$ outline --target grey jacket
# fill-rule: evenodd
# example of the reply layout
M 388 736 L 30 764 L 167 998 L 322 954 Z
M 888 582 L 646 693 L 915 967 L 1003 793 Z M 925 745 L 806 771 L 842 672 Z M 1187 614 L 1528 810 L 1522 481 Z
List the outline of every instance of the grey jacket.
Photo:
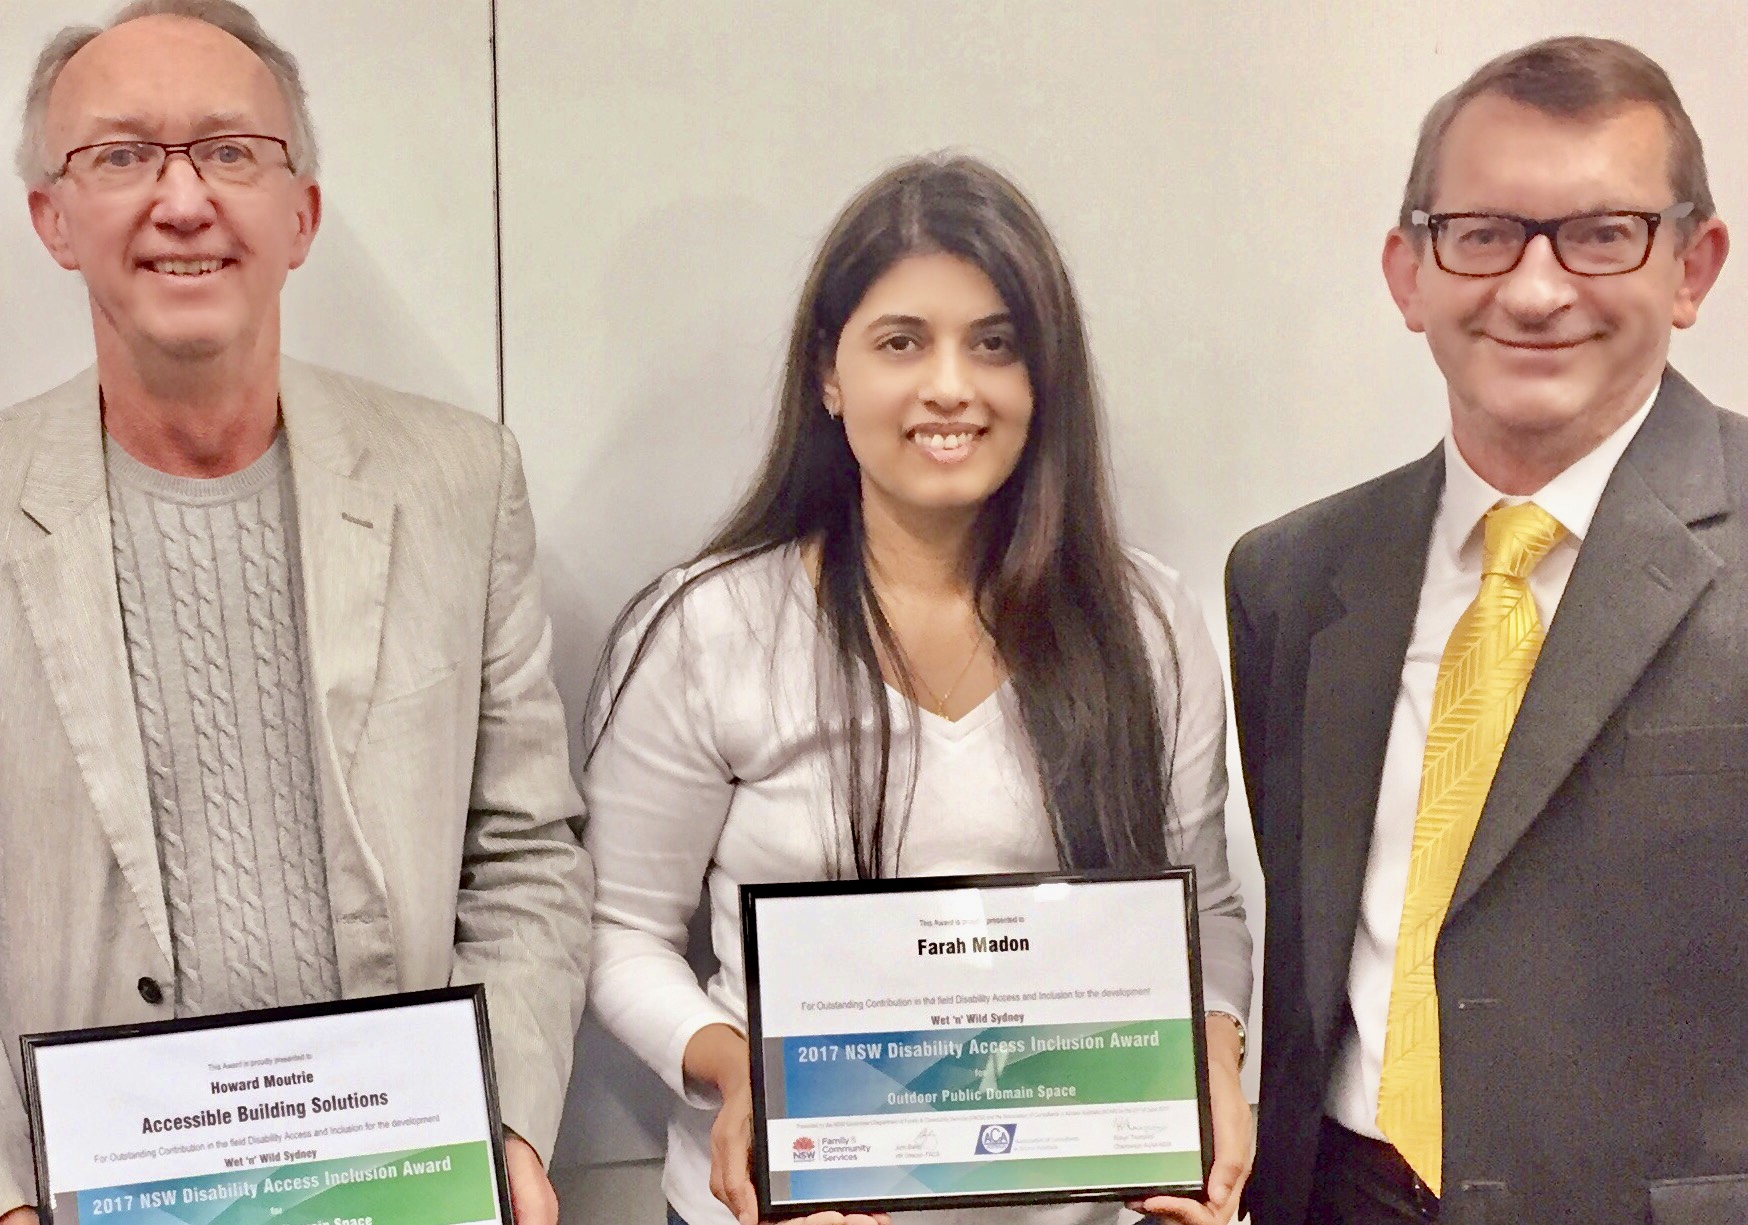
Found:
M 507 430 L 475 415 L 287 360 L 282 364 L 281 403 L 292 458 L 313 678 L 311 722 L 324 845 L 343 993 L 349 997 L 457 983 L 486 983 L 504 1122 L 547 1158 L 556 1134 L 585 987 L 593 874 L 576 836 L 582 808 L 568 770 L 565 719 L 549 672 L 550 634 L 535 578 L 533 528 L 518 453 Z M 111 553 L 96 375 L 92 372 L 0 414 L 0 866 L 0 1213 L 35 1198 L 17 1038 L 21 1033 L 163 1019 L 172 1013 L 173 955 Z

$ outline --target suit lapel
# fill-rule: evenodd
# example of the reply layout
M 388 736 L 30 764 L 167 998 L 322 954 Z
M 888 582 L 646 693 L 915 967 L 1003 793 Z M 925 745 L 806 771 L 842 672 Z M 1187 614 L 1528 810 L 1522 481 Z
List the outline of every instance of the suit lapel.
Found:
M 350 770 L 375 687 L 396 508 L 392 496 L 360 480 L 356 475 L 365 455 L 352 421 L 363 406 L 342 402 L 342 385 L 322 379 L 320 373 L 289 360 L 282 362 L 281 401 L 292 458 L 300 548 L 306 596 L 311 667 L 317 694 L 316 717 L 330 735 L 342 772 Z
M 168 963 L 173 957 L 139 728 L 117 592 L 95 372 L 89 372 L 67 386 L 59 401 L 46 410 L 19 506 L 48 534 L 38 545 L 21 551 L 8 562 L 60 717 L 97 818 L 110 841 L 118 865 Z
M 1374 824 L 1384 757 L 1406 652 L 1416 618 L 1430 532 L 1443 484 L 1442 449 L 1437 449 L 1378 489 L 1369 512 L 1353 525 L 1347 559 L 1332 577 L 1331 589 L 1340 611 L 1310 639 L 1303 734 L 1301 883 L 1306 985 L 1318 1045 L 1326 1050 L 1333 1041 L 1343 1002 Z
M 1719 569 L 1721 561 L 1692 531 L 1689 525 L 1727 513 L 1731 505 L 1715 409 L 1673 370 L 1668 372 L 1656 403 L 1610 478 L 1553 621 L 1496 776 L 1451 903 L 1450 914 L 1471 899 L 1532 824 Z

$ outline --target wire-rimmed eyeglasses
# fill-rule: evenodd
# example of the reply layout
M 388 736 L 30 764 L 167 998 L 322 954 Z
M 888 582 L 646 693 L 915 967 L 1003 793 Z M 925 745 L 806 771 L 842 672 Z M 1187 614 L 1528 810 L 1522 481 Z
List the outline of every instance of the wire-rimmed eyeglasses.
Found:
M 99 142 L 69 150 L 51 181 L 70 175 L 80 184 L 99 190 L 129 190 L 160 180 L 172 155 L 185 154 L 199 178 L 212 185 L 247 188 L 256 184 L 267 170 L 280 166 L 291 170 L 288 142 L 283 139 L 262 134 L 226 133 L 177 144 L 138 139 Z

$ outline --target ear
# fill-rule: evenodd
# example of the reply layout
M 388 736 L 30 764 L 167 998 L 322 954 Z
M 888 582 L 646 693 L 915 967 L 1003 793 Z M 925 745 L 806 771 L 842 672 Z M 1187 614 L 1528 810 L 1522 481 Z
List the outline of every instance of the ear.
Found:
M 294 214 L 295 233 L 291 250 L 289 268 L 295 269 L 301 266 L 307 258 L 320 224 L 322 213 L 322 199 L 319 185 L 312 180 L 299 178 L 294 188 L 297 194 L 296 207 Z
M 1699 307 L 1718 277 L 1729 251 L 1729 238 L 1727 228 L 1722 221 L 1713 217 L 1696 227 L 1678 261 L 1679 280 L 1676 290 L 1672 320 L 1674 328 L 1690 328 L 1697 320 Z
M 828 414 L 834 418 L 842 415 L 842 398 L 839 380 L 834 361 L 828 361 L 827 355 L 821 354 L 819 375 L 822 392 L 823 407 Z
M 1424 244 L 1430 242 L 1430 235 L 1417 244 L 1415 238 L 1400 228 L 1393 228 L 1387 236 L 1382 254 L 1382 268 L 1388 289 L 1409 330 L 1419 334 L 1425 331 L 1424 317 L 1420 299 L 1419 276 L 1425 255 L 1430 253 Z
M 49 187 L 40 186 L 31 188 L 28 195 L 28 205 L 33 227 L 46 249 L 64 270 L 78 271 L 78 263 L 67 230 L 65 215 L 53 196 Z

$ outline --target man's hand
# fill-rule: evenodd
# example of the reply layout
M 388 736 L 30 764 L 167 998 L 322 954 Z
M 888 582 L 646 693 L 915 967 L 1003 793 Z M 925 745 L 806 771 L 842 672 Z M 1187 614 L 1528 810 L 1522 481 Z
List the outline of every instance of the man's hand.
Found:
M 0 1225 L 38 1225 L 38 1219 L 34 1209 L 28 1206 L 22 1206 L 0 1215 Z
M 505 1132 L 506 1171 L 510 1188 L 515 1225 L 558 1225 L 558 1207 L 557 1198 L 539 1157 L 529 1144 L 513 1132 Z M 10 1218 L 0 1218 L 0 1225 L 16 1225 Z M 21 1225 L 36 1225 L 34 1216 Z

